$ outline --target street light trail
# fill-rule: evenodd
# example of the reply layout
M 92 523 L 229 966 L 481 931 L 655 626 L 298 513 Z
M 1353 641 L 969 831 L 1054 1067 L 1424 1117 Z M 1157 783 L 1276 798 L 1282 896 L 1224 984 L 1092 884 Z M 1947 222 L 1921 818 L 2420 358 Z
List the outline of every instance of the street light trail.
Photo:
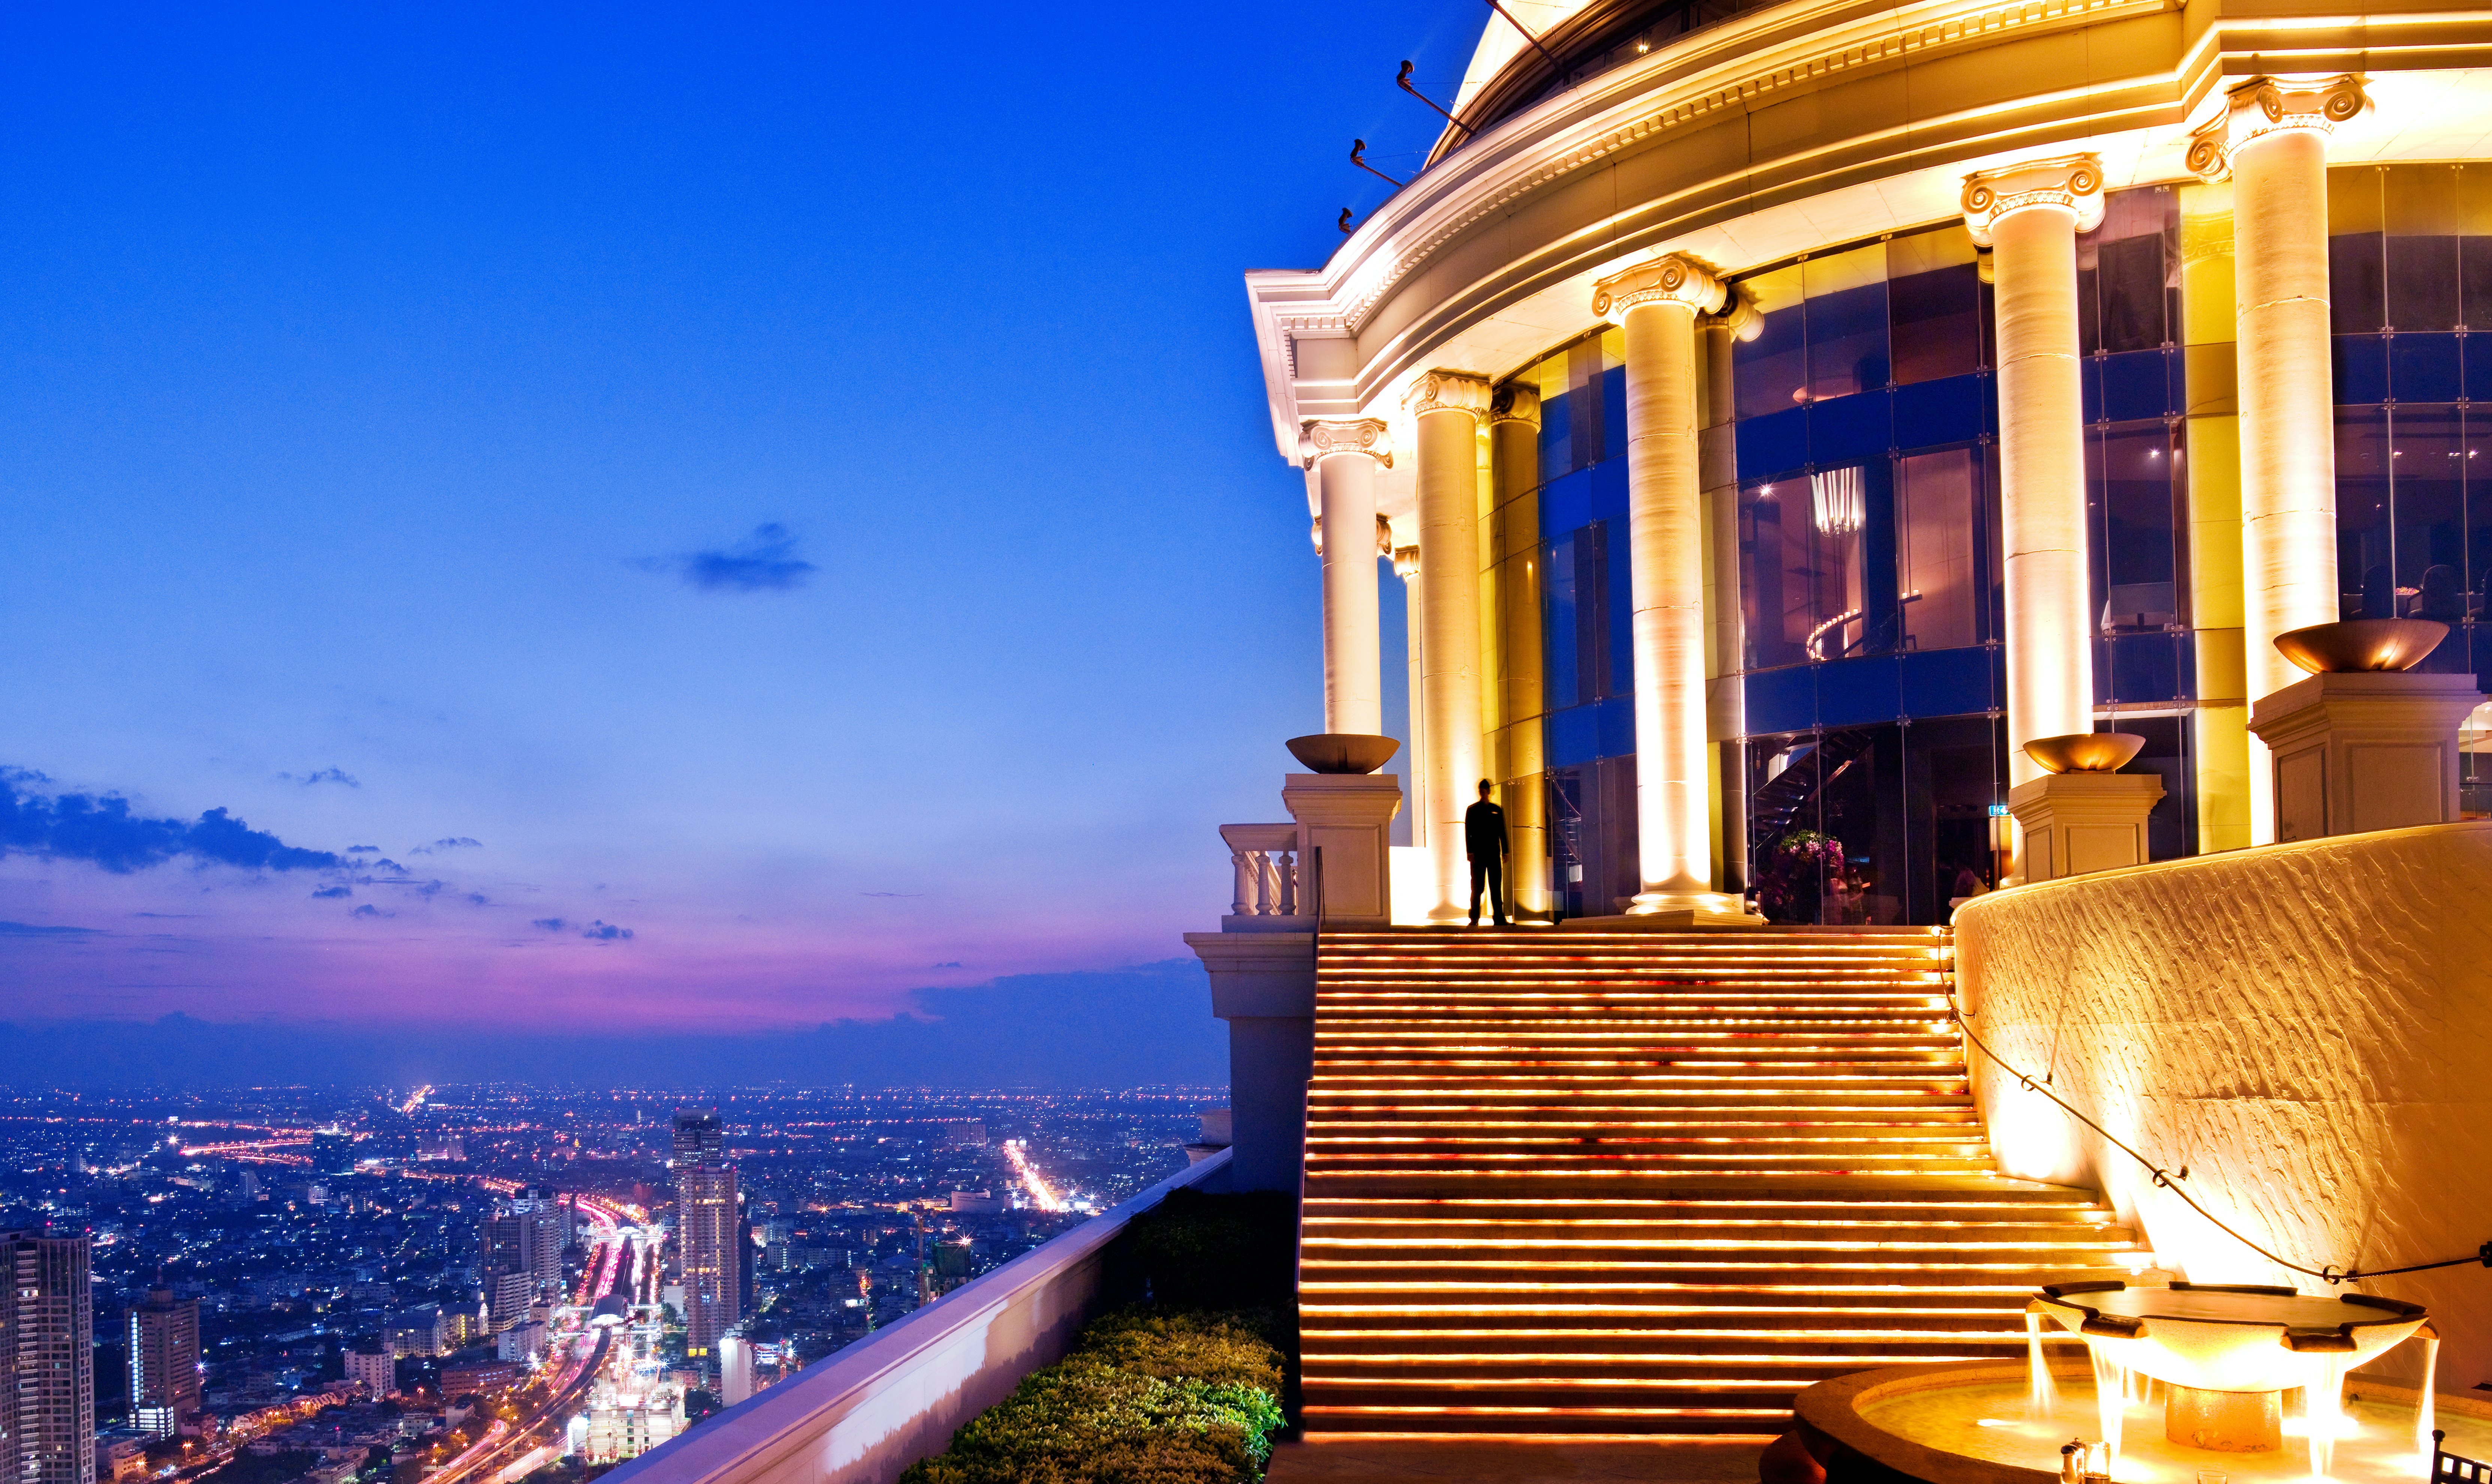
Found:
M 1065 1202 L 1054 1191 L 1049 1183 L 1029 1162 L 1025 1150 L 1025 1141 L 1014 1140 L 1005 1142 L 1004 1149 L 1018 1178 L 1027 1191 L 1033 1204 L 1042 1211 L 1060 1212 L 1066 1208 Z

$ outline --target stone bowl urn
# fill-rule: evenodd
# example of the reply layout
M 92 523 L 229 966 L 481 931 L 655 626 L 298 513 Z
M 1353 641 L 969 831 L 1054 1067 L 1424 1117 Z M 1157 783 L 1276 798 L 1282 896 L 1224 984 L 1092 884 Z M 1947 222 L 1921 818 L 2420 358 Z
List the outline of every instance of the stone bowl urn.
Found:
M 1400 743 L 1390 736 L 1342 733 L 1320 733 L 1290 738 L 1285 744 L 1291 755 L 1314 774 L 1373 774 L 1392 758 Z
M 2306 672 L 2316 674 L 2371 671 L 2403 671 L 2421 662 L 2440 645 L 2449 631 L 2448 624 L 2428 619 L 2383 618 L 2348 620 L 2306 627 L 2276 635 L 2271 642 L 2288 661 Z

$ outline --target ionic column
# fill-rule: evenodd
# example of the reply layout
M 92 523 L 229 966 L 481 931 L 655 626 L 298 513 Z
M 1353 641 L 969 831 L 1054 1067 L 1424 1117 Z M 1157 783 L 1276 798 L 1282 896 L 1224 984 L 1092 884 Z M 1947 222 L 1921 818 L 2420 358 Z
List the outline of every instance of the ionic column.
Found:
M 1407 696 L 1409 699 L 1409 742 L 1404 767 L 1409 782 L 1409 816 L 1411 846 L 1425 847 L 1427 841 L 1425 714 L 1423 677 L 1424 628 L 1422 601 L 1420 549 L 1414 545 L 1396 548 L 1392 554 L 1393 571 L 1403 581 L 1406 609 Z
M 2011 786 L 2045 776 L 2022 747 L 2036 738 L 2092 731 L 2092 618 L 2086 531 L 2087 502 L 2074 235 L 2100 223 L 2100 162 L 2088 155 L 2015 165 L 1969 176 L 1961 201 L 1974 241 L 1993 249 L 1998 353 L 2008 761 Z M 2009 879 L 2023 878 L 2021 847 Z
M 1490 383 L 1483 377 L 1453 371 L 1433 371 L 1417 379 L 1403 400 L 1416 421 L 1416 500 L 1420 539 L 1421 696 L 1426 742 L 1422 792 L 1435 898 L 1427 913 L 1431 921 L 1454 921 L 1468 915 L 1468 871 L 1464 845 L 1464 815 L 1475 797 L 1483 762 L 1478 538 L 1478 429 L 1492 400 Z
M 1502 535 L 1498 556 L 1500 611 L 1498 629 L 1504 647 L 1505 774 L 1519 787 L 1499 790 L 1510 831 L 1507 887 L 1515 909 L 1544 919 L 1549 911 L 1544 730 L 1544 664 L 1538 502 L 1541 415 L 1538 390 L 1528 383 L 1510 382 L 1497 391 L 1489 419 L 1496 507 Z
M 1674 254 L 1598 281 L 1591 309 L 1623 328 L 1628 435 L 1628 497 L 1641 886 L 1629 913 L 1707 916 L 1739 913 L 1738 899 L 1714 891 L 1706 716 L 1706 560 L 1698 440 L 1697 318 L 1725 307 L 1730 296 L 1721 282 L 1700 265 Z
M 1308 420 L 1302 424 L 1301 460 L 1317 473 L 1321 553 L 1325 725 L 1327 733 L 1382 734 L 1376 500 L 1374 478 L 1378 466 L 1391 467 L 1391 450 L 1385 423 L 1375 418 L 1350 421 Z
M 2329 335 L 2327 145 L 2333 126 L 2361 112 L 2369 102 L 2357 78 L 2343 76 L 2314 84 L 2256 78 L 2231 89 L 2217 117 L 2193 136 L 2186 162 L 2204 179 L 2233 181 L 2236 352 L 2242 519 L 2243 642 L 2248 697 L 2252 702 L 2302 678 L 2270 642 L 2277 634 L 2340 617 L 2336 562 L 2332 382 Z M 2271 843 L 2276 839 L 2271 769 L 2267 745 L 2254 737 L 2248 742 L 2252 844 Z

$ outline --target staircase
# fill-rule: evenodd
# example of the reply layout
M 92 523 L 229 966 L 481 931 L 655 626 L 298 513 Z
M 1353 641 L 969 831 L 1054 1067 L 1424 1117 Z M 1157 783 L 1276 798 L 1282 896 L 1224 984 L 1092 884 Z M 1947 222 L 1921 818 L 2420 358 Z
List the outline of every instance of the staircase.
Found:
M 1937 932 L 1652 934 L 1430 931 L 1325 934 L 1320 952 L 1300 1270 L 1305 1427 L 1310 1434 L 1769 1435 L 1785 1431 L 1794 1394 L 1818 1380 L 1896 1362 L 2021 1357 L 2030 1291 L 2062 1278 L 2122 1276 L 2134 1245 L 2092 1194 L 1997 1173 L 1946 1010 L 1947 940 Z

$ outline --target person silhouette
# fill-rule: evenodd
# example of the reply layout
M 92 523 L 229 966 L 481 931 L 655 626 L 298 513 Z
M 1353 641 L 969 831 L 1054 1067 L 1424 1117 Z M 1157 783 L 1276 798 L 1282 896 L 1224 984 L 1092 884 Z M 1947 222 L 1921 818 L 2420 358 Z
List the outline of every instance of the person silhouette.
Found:
M 1506 819 L 1500 807 L 1490 798 L 1493 785 L 1485 778 L 1478 783 L 1479 800 L 1468 807 L 1465 821 L 1465 841 L 1470 868 L 1469 927 L 1478 924 L 1484 883 L 1491 904 L 1494 927 L 1508 926 L 1503 890 L 1503 866 L 1507 848 Z

